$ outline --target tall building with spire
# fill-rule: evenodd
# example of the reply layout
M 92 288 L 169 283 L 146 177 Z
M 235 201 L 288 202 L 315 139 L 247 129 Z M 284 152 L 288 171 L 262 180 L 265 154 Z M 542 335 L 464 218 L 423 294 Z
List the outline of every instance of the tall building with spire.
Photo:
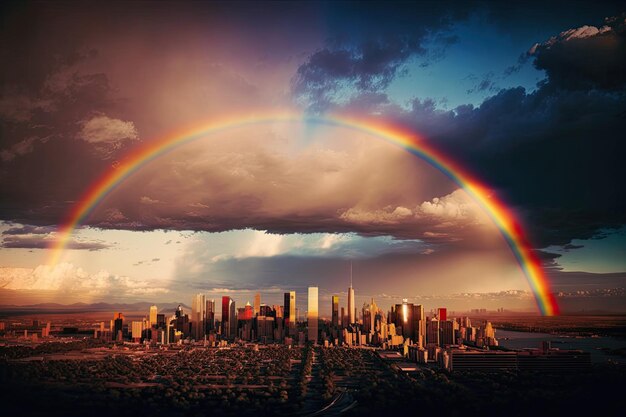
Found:
M 355 298 L 352 279 L 352 261 L 350 267 L 350 286 L 348 289 L 348 310 L 349 324 L 352 324 L 356 322 L 356 315 Z

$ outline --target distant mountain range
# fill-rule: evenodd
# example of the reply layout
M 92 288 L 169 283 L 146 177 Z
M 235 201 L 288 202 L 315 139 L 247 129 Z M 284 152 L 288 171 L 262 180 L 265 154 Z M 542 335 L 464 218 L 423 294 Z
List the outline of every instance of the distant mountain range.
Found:
M 151 303 L 147 302 L 125 303 L 107 303 L 101 302 L 92 304 L 82 303 L 67 304 L 53 303 L 43 303 L 28 305 L 0 305 L 0 313 L 5 312 L 9 312 L 13 313 L 18 312 L 86 312 L 113 311 L 139 311 L 143 310 L 148 311 L 151 305 L 157 305 L 159 312 L 168 311 L 173 311 L 180 305 L 187 310 L 191 308 L 183 303 Z

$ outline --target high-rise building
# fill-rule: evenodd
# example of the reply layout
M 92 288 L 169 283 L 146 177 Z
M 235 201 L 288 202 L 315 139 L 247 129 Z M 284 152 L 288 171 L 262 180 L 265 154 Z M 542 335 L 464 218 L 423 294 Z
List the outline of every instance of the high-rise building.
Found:
M 317 345 L 318 337 L 318 287 L 308 287 L 308 310 L 307 314 L 308 336 L 308 340 L 313 343 Z
M 163 314 L 157 314 L 157 327 L 162 329 L 165 328 L 165 315 Z
M 420 344 L 423 348 L 426 343 L 426 322 L 425 311 L 423 305 L 414 305 L 414 319 L 417 319 L 417 333 L 416 342 Z
M 141 321 L 132 321 L 131 332 L 132 330 L 132 337 L 135 342 L 139 342 L 142 336 L 143 328 L 143 322 Z
M 427 336 L 426 340 L 427 344 L 433 344 L 439 346 L 440 342 L 439 335 L 440 337 L 440 323 L 437 318 L 433 318 L 427 321 Z
M 205 324 L 206 332 L 208 333 L 215 330 L 215 316 L 216 310 L 215 303 L 215 299 L 206 300 L 205 315 Z
M 339 297 L 333 294 L 332 299 L 332 326 L 336 328 L 339 327 Z
M 396 304 L 394 309 L 395 315 L 395 320 L 394 322 L 396 329 L 401 328 L 402 332 L 402 336 L 406 339 L 410 339 L 416 342 L 415 335 L 416 335 L 415 328 L 416 321 L 414 315 L 415 311 L 414 304 L 410 303 L 409 304 L 407 299 L 403 299 L 403 304 Z
M 149 313 L 149 323 L 151 327 L 155 327 L 157 324 L 157 307 L 156 305 L 152 305 L 150 308 Z
M 122 340 L 123 331 L 123 327 L 124 317 L 122 313 L 115 313 L 114 317 L 113 336 L 113 340 L 117 340 L 118 341 Z
M 364 303 L 362 310 L 362 315 L 363 321 L 362 325 L 363 333 L 367 334 L 375 332 L 375 319 L 379 309 L 372 297 L 370 304 Z
M 352 324 L 356 322 L 356 314 L 355 299 L 354 290 L 352 284 L 352 262 L 350 265 L 350 286 L 348 289 L 348 303 L 347 307 L 348 311 L 347 313 L 349 318 L 349 324 Z
M 204 338 L 206 325 L 205 324 L 205 314 L 206 302 L 204 294 L 196 294 L 192 300 L 192 315 L 191 319 L 192 323 L 192 337 L 196 340 L 200 340 Z
M 255 293 L 254 302 L 253 316 L 255 316 L 259 315 L 260 311 L 261 300 L 261 296 L 259 292 Z
M 442 321 L 442 322 L 447 320 L 447 308 L 438 308 L 438 313 L 437 315 L 439 320 Z
M 236 311 L 236 306 L 235 301 L 231 299 L 229 316 L 230 316 L 229 324 L 230 328 L 230 337 L 234 338 L 237 334 L 238 316 L 237 318 Z
M 451 345 L 455 344 L 455 323 L 451 320 L 446 320 L 444 321 L 440 321 L 440 341 L 441 345 L 445 347 Z
M 236 311 L 235 301 L 231 297 L 227 296 L 223 296 L 222 299 L 222 333 L 223 337 L 228 338 L 234 338 L 236 335 L 237 324 Z
M 296 291 L 291 291 L 284 294 L 284 318 L 287 320 L 288 326 L 291 330 L 295 329 L 297 320 L 296 309 Z
M 251 320 L 254 316 L 253 307 L 249 304 L 251 303 L 247 302 L 243 309 L 242 314 L 238 316 L 238 320 Z

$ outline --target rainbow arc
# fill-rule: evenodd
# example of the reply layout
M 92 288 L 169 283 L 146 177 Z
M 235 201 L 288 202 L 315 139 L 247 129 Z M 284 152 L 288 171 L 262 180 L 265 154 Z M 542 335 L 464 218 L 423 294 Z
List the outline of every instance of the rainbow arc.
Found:
M 277 113 L 251 117 L 233 117 L 202 124 L 198 127 L 170 134 L 159 140 L 152 141 L 130 152 L 117 165 L 106 172 L 91 185 L 68 214 L 66 219 L 58 230 L 58 236 L 52 249 L 48 264 L 54 265 L 59 262 L 75 229 L 85 221 L 102 200 L 127 178 L 147 164 L 165 154 L 183 145 L 216 133 L 252 125 L 276 123 L 276 122 L 309 123 L 347 128 L 366 133 L 403 148 L 435 167 L 466 192 L 488 215 L 500 231 L 515 257 L 526 278 L 535 297 L 540 312 L 544 315 L 555 315 L 559 313 L 559 308 L 544 271 L 529 242 L 520 223 L 509 208 L 489 192 L 488 188 L 483 185 L 450 158 L 444 155 L 414 133 L 376 121 L 362 119 L 346 116 L 310 117 L 289 113 Z

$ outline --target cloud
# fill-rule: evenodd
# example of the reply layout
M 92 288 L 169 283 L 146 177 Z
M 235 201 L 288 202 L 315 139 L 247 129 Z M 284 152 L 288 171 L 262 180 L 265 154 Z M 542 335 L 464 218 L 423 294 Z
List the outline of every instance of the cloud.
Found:
M 32 236 L 5 236 L 2 241 L 0 247 L 7 248 L 45 249 L 52 247 L 56 241 L 54 237 L 44 236 L 30 235 Z M 112 245 L 100 242 L 86 242 L 73 240 L 69 240 L 65 246 L 67 249 L 84 250 L 95 251 L 108 248 Z
M 293 94 L 311 110 L 317 112 L 327 110 L 333 103 L 359 93 L 377 91 L 386 88 L 397 77 L 403 74 L 403 66 L 416 57 L 422 58 L 421 66 L 426 66 L 435 61 L 440 60 L 446 49 L 458 39 L 448 33 L 452 25 L 453 17 L 459 20 L 467 17 L 467 9 L 462 5 L 452 8 L 433 5 L 422 7 L 417 4 L 396 4 L 392 7 L 372 3 L 357 6 L 345 3 L 338 7 L 344 10 L 341 21 L 331 28 L 331 34 L 325 46 L 308 56 L 307 60 L 298 67 L 293 83 Z
M 91 226 L 112 229 L 144 230 L 167 229 L 217 232 L 248 228 L 267 231 L 277 236 L 259 243 L 253 252 L 274 252 L 281 244 L 279 235 L 293 233 L 341 233 L 354 232 L 369 236 L 384 235 L 406 238 L 429 239 L 428 231 L 448 234 L 449 240 L 462 239 L 477 230 L 488 230 L 491 224 L 479 207 L 443 175 L 402 150 L 374 140 L 366 135 L 352 133 L 348 135 L 341 129 L 309 129 L 305 126 L 279 124 L 268 129 L 246 128 L 188 145 L 163 157 L 139 171 L 122 184 L 94 210 L 88 221 Z
M 338 111 L 375 114 L 419 132 L 443 152 L 487 184 L 520 216 L 534 245 L 541 248 L 551 245 L 566 245 L 574 238 L 586 239 L 598 234 L 601 229 L 618 227 L 626 222 L 626 192 L 614 182 L 621 174 L 626 143 L 619 138 L 618 132 L 626 131 L 626 85 L 623 81 L 624 31 L 622 18 L 607 19 L 607 28 L 598 31 L 586 29 L 567 31 L 537 46 L 527 56 L 538 68 L 546 69 L 547 77 L 535 91 L 529 92 L 520 87 L 504 89 L 483 101 L 480 106 L 464 105 L 451 110 L 439 109 L 433 100 L 416 98 L 405 108 L 388 103 L 362 106 L 356 101 L 334 107 Z
M 498 90 L 496 83 L 494 79 L 496 75 L 492 72 L 487 72 L 480 81 L 476 82 L 473 87 L 467 90 L 467 94 L 471 94 L 485 92 L 494 92 Z M 472 77 L 473 81 L 477 77 Z
M 39 234 L 48 234 L 53 232 L 57 229 L 55 227 L 47 226 L 18 225 L 17 226 L 13 226 L 8 229 L 3 231 L 1 235 L 16 235 Z
M 546 71 L 550 85 L 559 88 L 574 90 L 588 89 L 615 90 L 623 89 L 626 85 L 626 15 L 606 19 L 605 25 L 598 27 L 585 25 L 581 27 L 566 30 L 542 43 L 536 44 L 530 49 L 529 54 L 534 57 L 534 64 L 536 68 Z
M 133 122 L 110 118 L 105 115 L 98 115 L 79 122 L 81 129 L 77 135 L 78 138 L 92 144 L 94 148 L 102 157 L 107 158 L 111 157 L 115 151 L 121 148 L 125 141 L 134 141 L 139 139 L 137 130 Z
M 34 146 L 33 145 L 38 138 L 30 137 L 23 140 L 12 145 L 10 148 L 0 151 L 0 157 L 3 162 L 8 162 L 12 160 L 17 156 L 22 156 L 27 154 L 33 151 Z
M 55 245 L 57 237 L 55 227 L 45 226 L 19 225 L 10 227 L 2 232 L 2 240 L 0 247 L 5 248 L 42 249 L 47 249 Z M 106 243 L 99 241 L 92 241 L 78 240 L 70 238 L 66 246 L 69 249 L 86 250 L 95 251 L 111 247 L 111 244 Z
M 133 279 L 126 276 L 115 275 L 103 270 L 92 274 L 70 263 L 62 263 L 54 266 L 41 265 L 33 269 L 27 268 L 16 268 L 4 267 L 0 268 L 0 288 L 7 290 L 24 291 L 47 291 L 61 294 L 69 291 L 75 296 L 82 296 L 84 301 L 96 298 L 104 300 L 109 296 L 120 297 L 135 297 L 152 296 L 170 292 L 167 288 L 155 286 L 154 282 Z

